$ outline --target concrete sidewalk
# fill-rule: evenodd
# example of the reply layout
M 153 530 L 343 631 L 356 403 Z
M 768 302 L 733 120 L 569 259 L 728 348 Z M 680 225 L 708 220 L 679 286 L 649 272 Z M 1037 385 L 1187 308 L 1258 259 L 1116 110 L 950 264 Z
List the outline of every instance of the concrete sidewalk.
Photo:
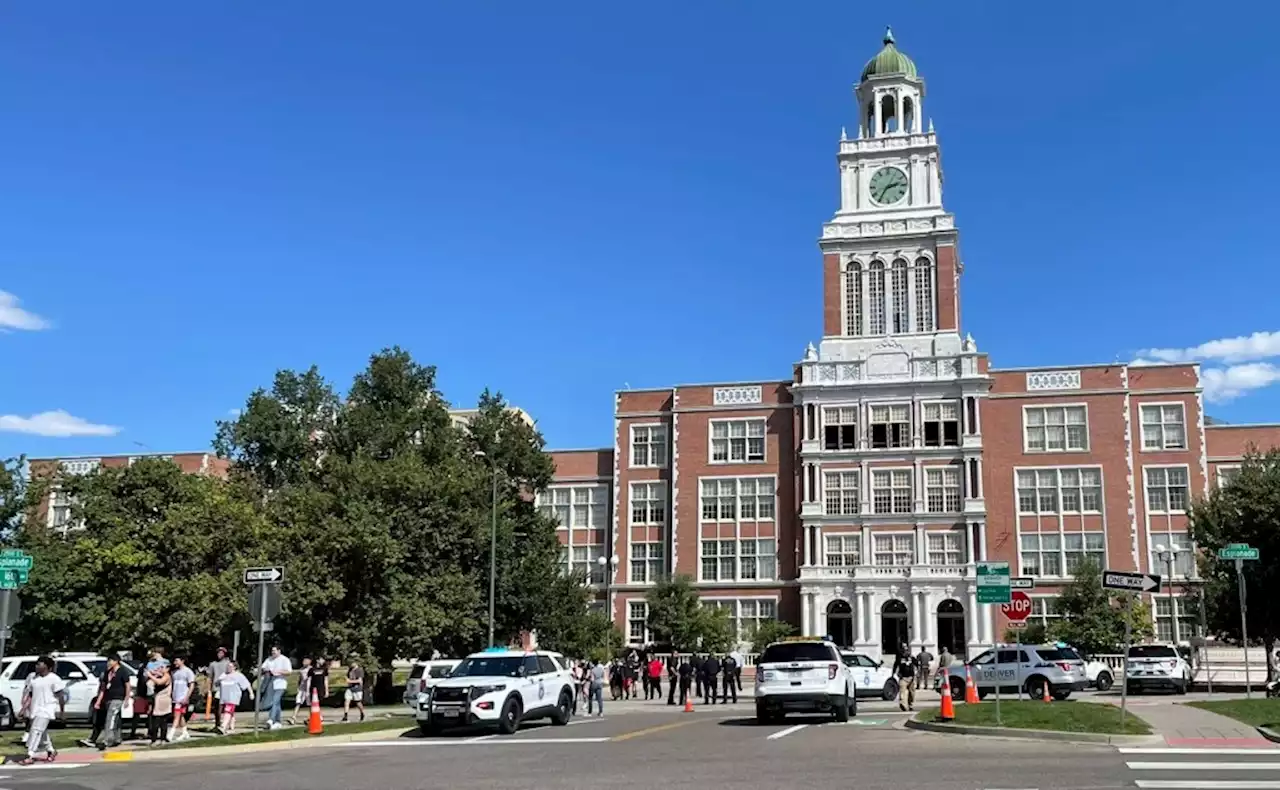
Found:
M 1146 721 L 1156 733 L 1163 737 L 1169 746 L 1210 748 L 1217 747 L 1246 747 L 1275 748 L 1255 728 L 1225 716 L 1178 703 L 1146 702 L 1135 703 L 1131 700 L 1128 707 L 1129 712 Z M 1106 701 L 1119 706 L 1119 699 Z

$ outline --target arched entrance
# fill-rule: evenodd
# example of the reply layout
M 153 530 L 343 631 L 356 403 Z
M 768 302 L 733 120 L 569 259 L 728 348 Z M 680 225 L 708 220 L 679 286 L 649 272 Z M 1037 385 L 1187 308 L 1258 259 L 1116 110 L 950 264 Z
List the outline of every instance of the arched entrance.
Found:
M 948 599 L 941 602 L 937 609 L 937 628 L 939 653 L 944 648 L 949 649 L 954 655 L 964 656 L 966 652 L 965 611 L 961 603 L 953 599 Z
M 881 641 L 881 652 L 885 655 L 898 655 L 902 643 L 908 643 L 910 639 L 906 604 L 900 600 L 894 599 L 888 601 L 882 606 L 881 613 L 882 636 Z
M 853 613 L 851 605 L 845 600 L 835 600 L 828 605 L 827 610 L 826 633 L 839 647 L 849 647 L 853 645 Z

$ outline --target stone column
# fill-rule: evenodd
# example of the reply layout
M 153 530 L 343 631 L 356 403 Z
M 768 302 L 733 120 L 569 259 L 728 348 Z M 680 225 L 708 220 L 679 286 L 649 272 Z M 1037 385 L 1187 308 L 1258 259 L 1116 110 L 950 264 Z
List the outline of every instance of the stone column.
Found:
M 922 605 L 921 601 L 922 595 L 919 591 L 912 590 L 909 597 L 910 605 L 910 613 L 911 633 L 909 641 L 913 648 L 917 647 L 923 643 L 923 627 L 921 617 L 921 613 Z
M 968 596 L 966 610 L 966 641 L 971 644 L 981 641 L 981 634 L 979 633 L 980 619 L 979 606 L 977 602 L 976 587 L 970 586 L 967 591 Z
M 801 636 L 808 636 L 812 635 L 812 592 L 807 590 L 802 590 L 801 595 L 802 608 L 801 621 Z
M 921 639 L 923 643 L 931 648 L 930 652 L 934 652 L 936 648 L 937 638 L 935 631 L 936 619 L 935 606 L 931 592 L 927 591 L 922 594 L 923 601 L 922 618 L 924 625 Z
M 861 645 L 866 642 L 866 624 L 867 602 L 867 593 L 864 591 L 855 591 L 853 598 L 855 625 L 855 645 Z

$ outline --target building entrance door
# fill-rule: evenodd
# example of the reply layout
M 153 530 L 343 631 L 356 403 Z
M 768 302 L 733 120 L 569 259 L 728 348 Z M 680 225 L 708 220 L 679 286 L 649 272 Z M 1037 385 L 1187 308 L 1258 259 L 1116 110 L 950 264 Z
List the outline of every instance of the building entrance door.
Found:
M 827 620 L 826 633 L 839 647 L 850 647 L 853 643 L 853 614 L 851 605 L 845 600 L 835 600 L 827 608 Z
M 881 651 L 883 655 L 898 655 L 901 645 L 910 641 L 907 605 L 901 600 L 894 599 L 888 601 L 882 606 L 881 615 L 882 634 L 881 643 Z
M 949 648 L 952 653 L 958 657 L 967 655 L 966 644 L 965 613 L 963 605 L 954 599 L 949 599 L 941 602 L 937 610 L 937 619 L 938 649 Z

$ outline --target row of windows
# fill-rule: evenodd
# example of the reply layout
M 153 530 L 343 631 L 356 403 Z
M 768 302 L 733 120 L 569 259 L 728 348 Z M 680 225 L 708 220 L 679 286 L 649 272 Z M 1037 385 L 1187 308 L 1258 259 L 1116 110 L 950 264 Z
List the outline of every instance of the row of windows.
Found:
M 1083 405 L 1055 405 L 1040 407 L 1024 407 L 1024 451 L 1028 453 L 1061 452 L 1083 452 L 1089 449 L 1087 407 Z M 1187 446 L 1184 405 L 1180 403 L 1142 404 L 1139 409 L 1142 451 L 1186 450 Z
M 754 630 L 761 622 L 777 620 L 777 599 L 756 599 L 704 599 L 700 602 L 703 606 L 727 610 L 734 634 L 739 642 L 749 641 Z M 648 627 L 648 604 L 644 601 L 629 601 L 627 611 L 627 630 L 629 644 L 644 645 L 651 644 L 654 640 L 654 635 Z
M 1100 513 L 1103 509 L 1101 469 L 1097 467 L 1022 469 L 1016 472 L 1018 510 L 1020 514 Z M 1147 513 L 1185 513 L 1189 503 L 1189 472 L 1186 466 L 1170 467 L 1145 467 L 1143 471 Z
M 915 535 L 911 533 L 876 533 L 871 536 L 872 540 L 871 564 L 880 567 L 905 567 L 915 565 Z M 926 561 L 929 565 L 942 566 L 963 565 L 966 561 L 964 533 L 956 531 L 936 531 L 926 533 Z M 862 535 L 858 533 L 840 533 L 825 535 L 825 565 L 831 567 L 854 567 L 863 565 Z
M 933 264 L 929 259 L 920 256 L 912 266 L 905 259 L 895 259 L 888 266 L 887 282 L 885 261 L 872 260 L 864 270 L 862 264 L 855 261 L 849 263 L 844 273 L 845 303 L 845 334 L 849 336 L 869 336 L 934 331 Z M 914 284 L 915 302 L 912 306 L 910 282 Z
M 745 581 L 772 580 L 777 577 L 777 543 L 771 538 L 738 540 L 728 539 L 705 539 L 701 541 L 701 581 Z
M 766 458 L 765 442 L 766 421 L 763 417 L 739 419 L 713 420 L 710 425 L 709 460 L 713 464 L 758 463 L 764 462 Z M 634 468 L 665 468 L 668 462 L 668 445 L 667 426 L 659 424 L 646 425 L 631 426 L 630 466 Z
M 859 427 L 860 408 L 856 406 L 832 406 L 822 408 L 823 445 L 826 450 L 853 450 L 865 447 L 873 449 L 907 448 L 912 446 L 912 409 L 910 404 L 872 404 L 867 409 L 867 431 L 865 437 L 860 434 Z M 960 446 L 960 405 L 958 400 L 922 403 L 919 422 L 923 447 Z

